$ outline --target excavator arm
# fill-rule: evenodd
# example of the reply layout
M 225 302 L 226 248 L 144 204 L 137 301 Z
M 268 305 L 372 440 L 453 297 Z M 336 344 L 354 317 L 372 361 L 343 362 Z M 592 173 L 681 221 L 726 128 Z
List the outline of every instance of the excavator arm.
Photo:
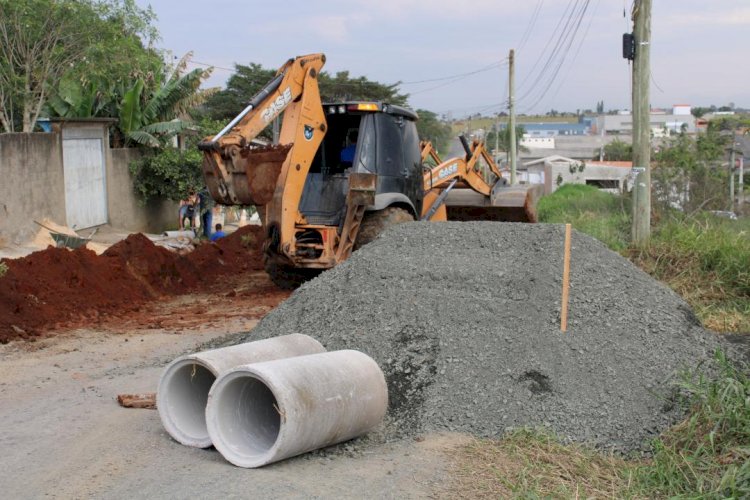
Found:
M 204 153 L 203 173 L 208 188 L 214 200 L 227 205 L 247 205 L 266 206 L 283 193 L 276 193 L 277 187 L 282 188 L 287 183 L 279 183 L 280 176 L 288 172 L 290 164 L 298 171 L 308 170 L 325 132 L 326 124 L 319 93 L 317 79 L 325 60 L 324 54 L 313 54 L 289 60 L 278 70 L 276 76 L 256 94 L 246 108 L 220 132 L 212 137 L 205 138 L 198 146 Z M 284 117 L 278 146 L 264 147 L 254 147 L 251 142 L 283 111 Z
M 423 180 L 425 195 L 421 220 L 513 220 L 529 222 L 536 222 L 536 203 L 541 193 L 538 186 L 508 186 L 506 180 L 487 151 L 483 142 L 475 141 L 470 145 L 464 136 L 459 136 L 467 156 L 442 161 L 430 142 L 422 142 L 421 149 L 423 163 L 430 157 L 437 165 L 424 171 Z M 471 217 L 464 217 L 469 212 Z

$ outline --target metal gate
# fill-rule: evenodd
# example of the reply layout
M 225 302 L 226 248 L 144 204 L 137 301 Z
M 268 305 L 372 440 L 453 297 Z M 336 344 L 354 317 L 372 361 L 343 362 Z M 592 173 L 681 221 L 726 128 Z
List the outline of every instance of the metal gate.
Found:
M 103 140 L 98 138 L 63 138 L 63 160 L 67 225 L 76 229 L 82 229 L 104 224 L 108 222 L 106 183 L 106 172 Z

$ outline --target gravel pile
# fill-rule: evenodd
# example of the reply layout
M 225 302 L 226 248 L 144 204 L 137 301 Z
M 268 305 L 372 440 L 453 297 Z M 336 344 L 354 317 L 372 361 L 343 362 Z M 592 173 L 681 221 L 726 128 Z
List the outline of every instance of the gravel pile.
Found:
M 385 371 L 390 393 L 389 418 L 383 432 L 386 438 L 411 436 L 430 431 L 459 431 L 485 437 L 499 436 L 507 429 L 525 426 L 548 427 L 562 437 L 624 452 L 646 448 L 648 440 L 682 416 L 675 401 L 675 372 L 711 358 L 717 344 L 712 334 L 702 329 L 687 305 L 673 292 L 594 239 L 579 233 L 573 233 L 569 330 L 565 335 L 559 330 L 564 228 L 558 225 L 467 222 L 461 223 L 413 223 L 396 226 L 352 256 L 350 260 L 301 287 L 242 340 L 246 341 L 297 332 L 314 336 L 329 350 L 351 348 L 361 350 L 375 359 Z

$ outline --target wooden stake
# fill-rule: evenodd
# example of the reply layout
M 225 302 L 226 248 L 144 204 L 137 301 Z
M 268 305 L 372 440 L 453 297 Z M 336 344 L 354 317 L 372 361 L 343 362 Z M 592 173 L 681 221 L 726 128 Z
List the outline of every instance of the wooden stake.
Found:
M 565 229 L 564 258 L 563 278 L 562 287 L 561 316 L 561 331 L 566 333 L 567 329 L 568 304 L 569 290 L 570 261 L 571 239 L 571 224 L 566 224 Z

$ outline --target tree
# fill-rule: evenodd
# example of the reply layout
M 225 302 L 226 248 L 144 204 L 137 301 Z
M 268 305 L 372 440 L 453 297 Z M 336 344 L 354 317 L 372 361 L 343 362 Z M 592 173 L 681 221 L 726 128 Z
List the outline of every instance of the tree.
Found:
M 603 149 L 604 151 L 604 159 L 611 161 L 632 161 L 632 145 L 618 139 L 616 139 L 605 145 Z M 593 159 L 598 159 L 600 151 L 595 149 Z
M 726 197 L 725 189 L 727 172 L 719 167 L 728 138 L 710 127 L 706 133 L 694 138 L 685 133 L 681 133 L 670 139 L 653 155 L 654 164 L 653 181 L 654 198 L 663 210 L 678 208 L 689 213 L 703 209 L 724 209 Z
M 118 101 L 111 98 L 114 91 L 136 76 L 147 77 L 164 64 L 161 57 L 150 45 L 159 35 L 153 26 L 154 16 L 151 10 L 138 8 L 133 0 L 0 0 L 0 124 L 5 131 L 32 131 L 46 103 L 48 113 L 54 116 L 113 116 Z
M 204 119 L 195 126 L 197 130 L 187 138 L 185 149 L 169 147 L 154 150 L 149 154 L 130 164 L 130 170 L 134 180 L 134 189 L 145 202 L 151 199 L 167 199 L 175 201 L 183 199 L 190 190 L 198 191 L 204 184 L 201 167 L 203 160 L 203 154 L 197 148 L 197 142 L 205 136 L 214 134 L 220 130 L 222 126 L 219 122 Z
M 85 23 L 90 14 L 82 3 L 70 0 L 0 0 L 0 123 L 6 132 L 17 131 L 19 123 L 23 132 L 31 132 L 49 93 L 50 85 L 61 78 L 75 62 L 83 57 L 93 35 Z M 83 26 L 79 21 L 80 17 L 84 19 Z
M 185 72 L 191 53 L 182 58 L 176 67 L 168 75 L 158 75 L 157 85 L 148 93 L 145 81 L 141 78 L 135 80 L 130 88 L 123 94 L 119 109 L 118 132 L 115 137 L 115 144 L 129 145 L 133 143 L 152 147 L 162 146 L 166 140 L 185 130 L 188 122 L 182 118 L 189 110 L 202 104 L 215 90 L 200 91 L 199 88 L 202 81 L 210 75 L 211 70 L 197 69 Z
M 508 152 L 510 148 L 510 130 L 507 126 L 499 131 L 498 142 L 500 152 L 501 151 Z M 520 142 L 525 132 L 523 125 L 516 125 L 516 150 L 519 152 L 529 152 L 528 148 L 520 146 Z M 491 148 L 493 148 L 495 143 L 495 136 L 496 132 L 493 130 L 487 134 L 486 143 Z
M 210 118 L 220 120 L 228 120 L 234 118 L 276 73 L 276 69 L 267 69 L 258 64 L 252 63 L 248 65 L 235 65 L 235 72 L 228 81 L 226 89 L 216 93 L 205 103 L 204 111 Z M 371 81 L 365 77 L 351 78 L 348 71 L 341 71 L 332 76 L 326 72 L 321 72 L 318 82 L 322 100 L 329 101 L 367 100 L 387 102 L 392 104 L 405 105 L 408 95 L 398 94 L 398 83 L 389 85 Z
M 430 141 L 438 152 L 447 152 L 452 133 L 450 126 L 439 120 L 436 114 L 430 111 L 418 108 L 417 112 L 419 119 L 416 124 L 420 139 Z

